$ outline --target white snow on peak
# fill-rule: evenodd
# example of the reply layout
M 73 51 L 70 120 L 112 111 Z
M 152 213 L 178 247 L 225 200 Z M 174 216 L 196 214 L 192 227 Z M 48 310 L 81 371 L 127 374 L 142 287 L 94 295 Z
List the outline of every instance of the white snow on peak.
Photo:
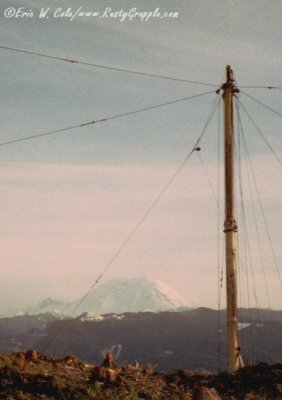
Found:
M 187 303 L 171 288 L 167 285 L 159 280 L 155 281 L 143 277 L 132 279 L 114 279 L 103 284 L 92 290 L 81 304 L 81 298 L 67 303 L 50 299 L 46 299 L 34 306 L 30 307 L 25 311 L 31 314 L 35 314 L 44 313 L 52 311 L 60 312 L 66 315 L 78 316 L 84 320 L 101 320 L 103 314 L 121 314 L 127 312 L 142 312 L 149 311 L 154 312 L 171 310 L 172 311 L 181 308 L 188 307 Z M 75 315 L 73 315 L 73 310 L 76 310 Z
M 98 287 L 91 292 L 79 309 L 80 312 L 92 310 L 99 314 L 115 313 L 120 314 L 126 312 L 143 312 L 147 310 L 154 312 L 168 310 L 174 310 L 178 308 L 187 306 L 184 300 L 172 289 L 162 282 L 150 280 L 146 278 L 136 278 L 134 279 L 114 279 Z M 77 304 L 81 300 L 77 299 Z
M 163 282 L 158 280 L 154 281 L 154 282 L 157 287 L 170 301 L 170 302 L 175 303 L 177 307 L 186 306 L 188 306 L 187 305 L 184 300 L 179 294 L 170 287 Z

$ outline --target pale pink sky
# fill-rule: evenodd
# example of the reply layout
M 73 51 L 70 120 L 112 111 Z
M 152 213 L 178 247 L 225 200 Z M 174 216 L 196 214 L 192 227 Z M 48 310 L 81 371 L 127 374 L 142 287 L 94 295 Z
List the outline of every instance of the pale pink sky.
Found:
M 148 208 L 174 171 L 173 166 L 133 165 L 116 166 L 106 165 L 97 166 L 37 164 L 6 164 L 1 164 L 2 210 L 1 245 L 3 262 L 1 296 L 11 303 L 18 302 L 17 294 L 24 303 L 49 296 L 61 299 L 72 299 L 81 295 L 93 282 Z M 166 282 L 182 295 L 189 304 L 216 306 L 217 298 L 217 206 L 196 154 L 151 213 L 105 275 L 102 282 L 117 276 L 124 277 L 146 276 Z M 254 164 L 271 231 L 278 260 L 281 264 L 281 230 L 277 221 L 280 211 L 279 203 L 282 196 L 282 185 L 276 184 L 281 180 L 279 168 L 271 158 L 257 157 Z M 272 306 L 277 308 L 281 307 L 278 282 L 274 267 L 268 260 L 266 266 L 267 283 L 271 292 Z M 262 271 L 256 266 L 256 287 L 261 296 L 261 305 L 266 306 Z M 271 259 L 265 237 L 262 233 L 263 248 Z M 211 179 L 215 174 L 215 168 L 210 166 L 209 172 Z M 17 286 L 16 296 L 8 289 Z

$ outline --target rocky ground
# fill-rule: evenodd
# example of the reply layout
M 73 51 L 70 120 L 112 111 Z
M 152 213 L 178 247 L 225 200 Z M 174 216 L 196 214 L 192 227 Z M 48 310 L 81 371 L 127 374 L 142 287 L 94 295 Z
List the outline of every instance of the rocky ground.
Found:
M 187 370 L 180 370 L 173 373 L 164 373 L 156 372 L 153 367 L 149 365 L 145 368 L 141 368 L 137 362 L 126 366 L 116 366 L 111 354 L 107 354 L 106 358 L 102 364 L 97 366 L 85 363 L 72 356 L 68 356 L 63 359 L 54 359 L 31 350 L 26 352 L 18 352 L 7 355 L 0 355 L 0 399 L 11 400 L 17 399 L 22 400 L 32 399 L 77 400 L 93 399 L 102 400 L 112 399 L 133 400 L 155 400 L 159 399 L 192 400 L 241 400 L 259 400 L 282 399 L 282 362 L 271 365 L 261 363 L 252 367 L 246 367 L 233 374 L 222 373 L 217 375 Z

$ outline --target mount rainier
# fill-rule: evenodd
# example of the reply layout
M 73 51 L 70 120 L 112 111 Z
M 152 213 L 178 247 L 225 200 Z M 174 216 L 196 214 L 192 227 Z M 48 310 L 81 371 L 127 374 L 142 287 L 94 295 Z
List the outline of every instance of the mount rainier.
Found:
M 153 312 L 171 310 L 176 310 L 182 308 L 189 308 L 186 302 L 172 289 L 164 283 L 160 281 L 156 281 L 145 278 L 136 278 L 134 279 L 114 279 L 103 284 L 91 291 L 87 297 L 82 302 L 83 297 L 70 302 L 56 301 L 48 298 L 33 306 L 27 308 L 23 311 L 31 315 L 49 312 L 58 312 L 63 314 L 76 316 L 86 312 L 90 312 L 98 314 L 133 312 L 138 312 L 151 311 Z

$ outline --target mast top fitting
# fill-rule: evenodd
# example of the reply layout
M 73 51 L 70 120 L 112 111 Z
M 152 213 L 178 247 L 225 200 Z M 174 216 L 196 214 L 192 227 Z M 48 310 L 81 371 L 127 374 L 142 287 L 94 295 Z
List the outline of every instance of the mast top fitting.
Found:
M 228 88 L 231 88 L 233 94 L 238 93 L 241 91 L 236 87 L 234 75 L 233 70 L 232 70 L 230 65 L 227 65 L 226 68 L 226 82 L 222 84 L 222 85 L 216 92 L 216 93 L 220 93 L 221 89 L 223 91 L 223 95 L 224 95 L 224 91 Z

